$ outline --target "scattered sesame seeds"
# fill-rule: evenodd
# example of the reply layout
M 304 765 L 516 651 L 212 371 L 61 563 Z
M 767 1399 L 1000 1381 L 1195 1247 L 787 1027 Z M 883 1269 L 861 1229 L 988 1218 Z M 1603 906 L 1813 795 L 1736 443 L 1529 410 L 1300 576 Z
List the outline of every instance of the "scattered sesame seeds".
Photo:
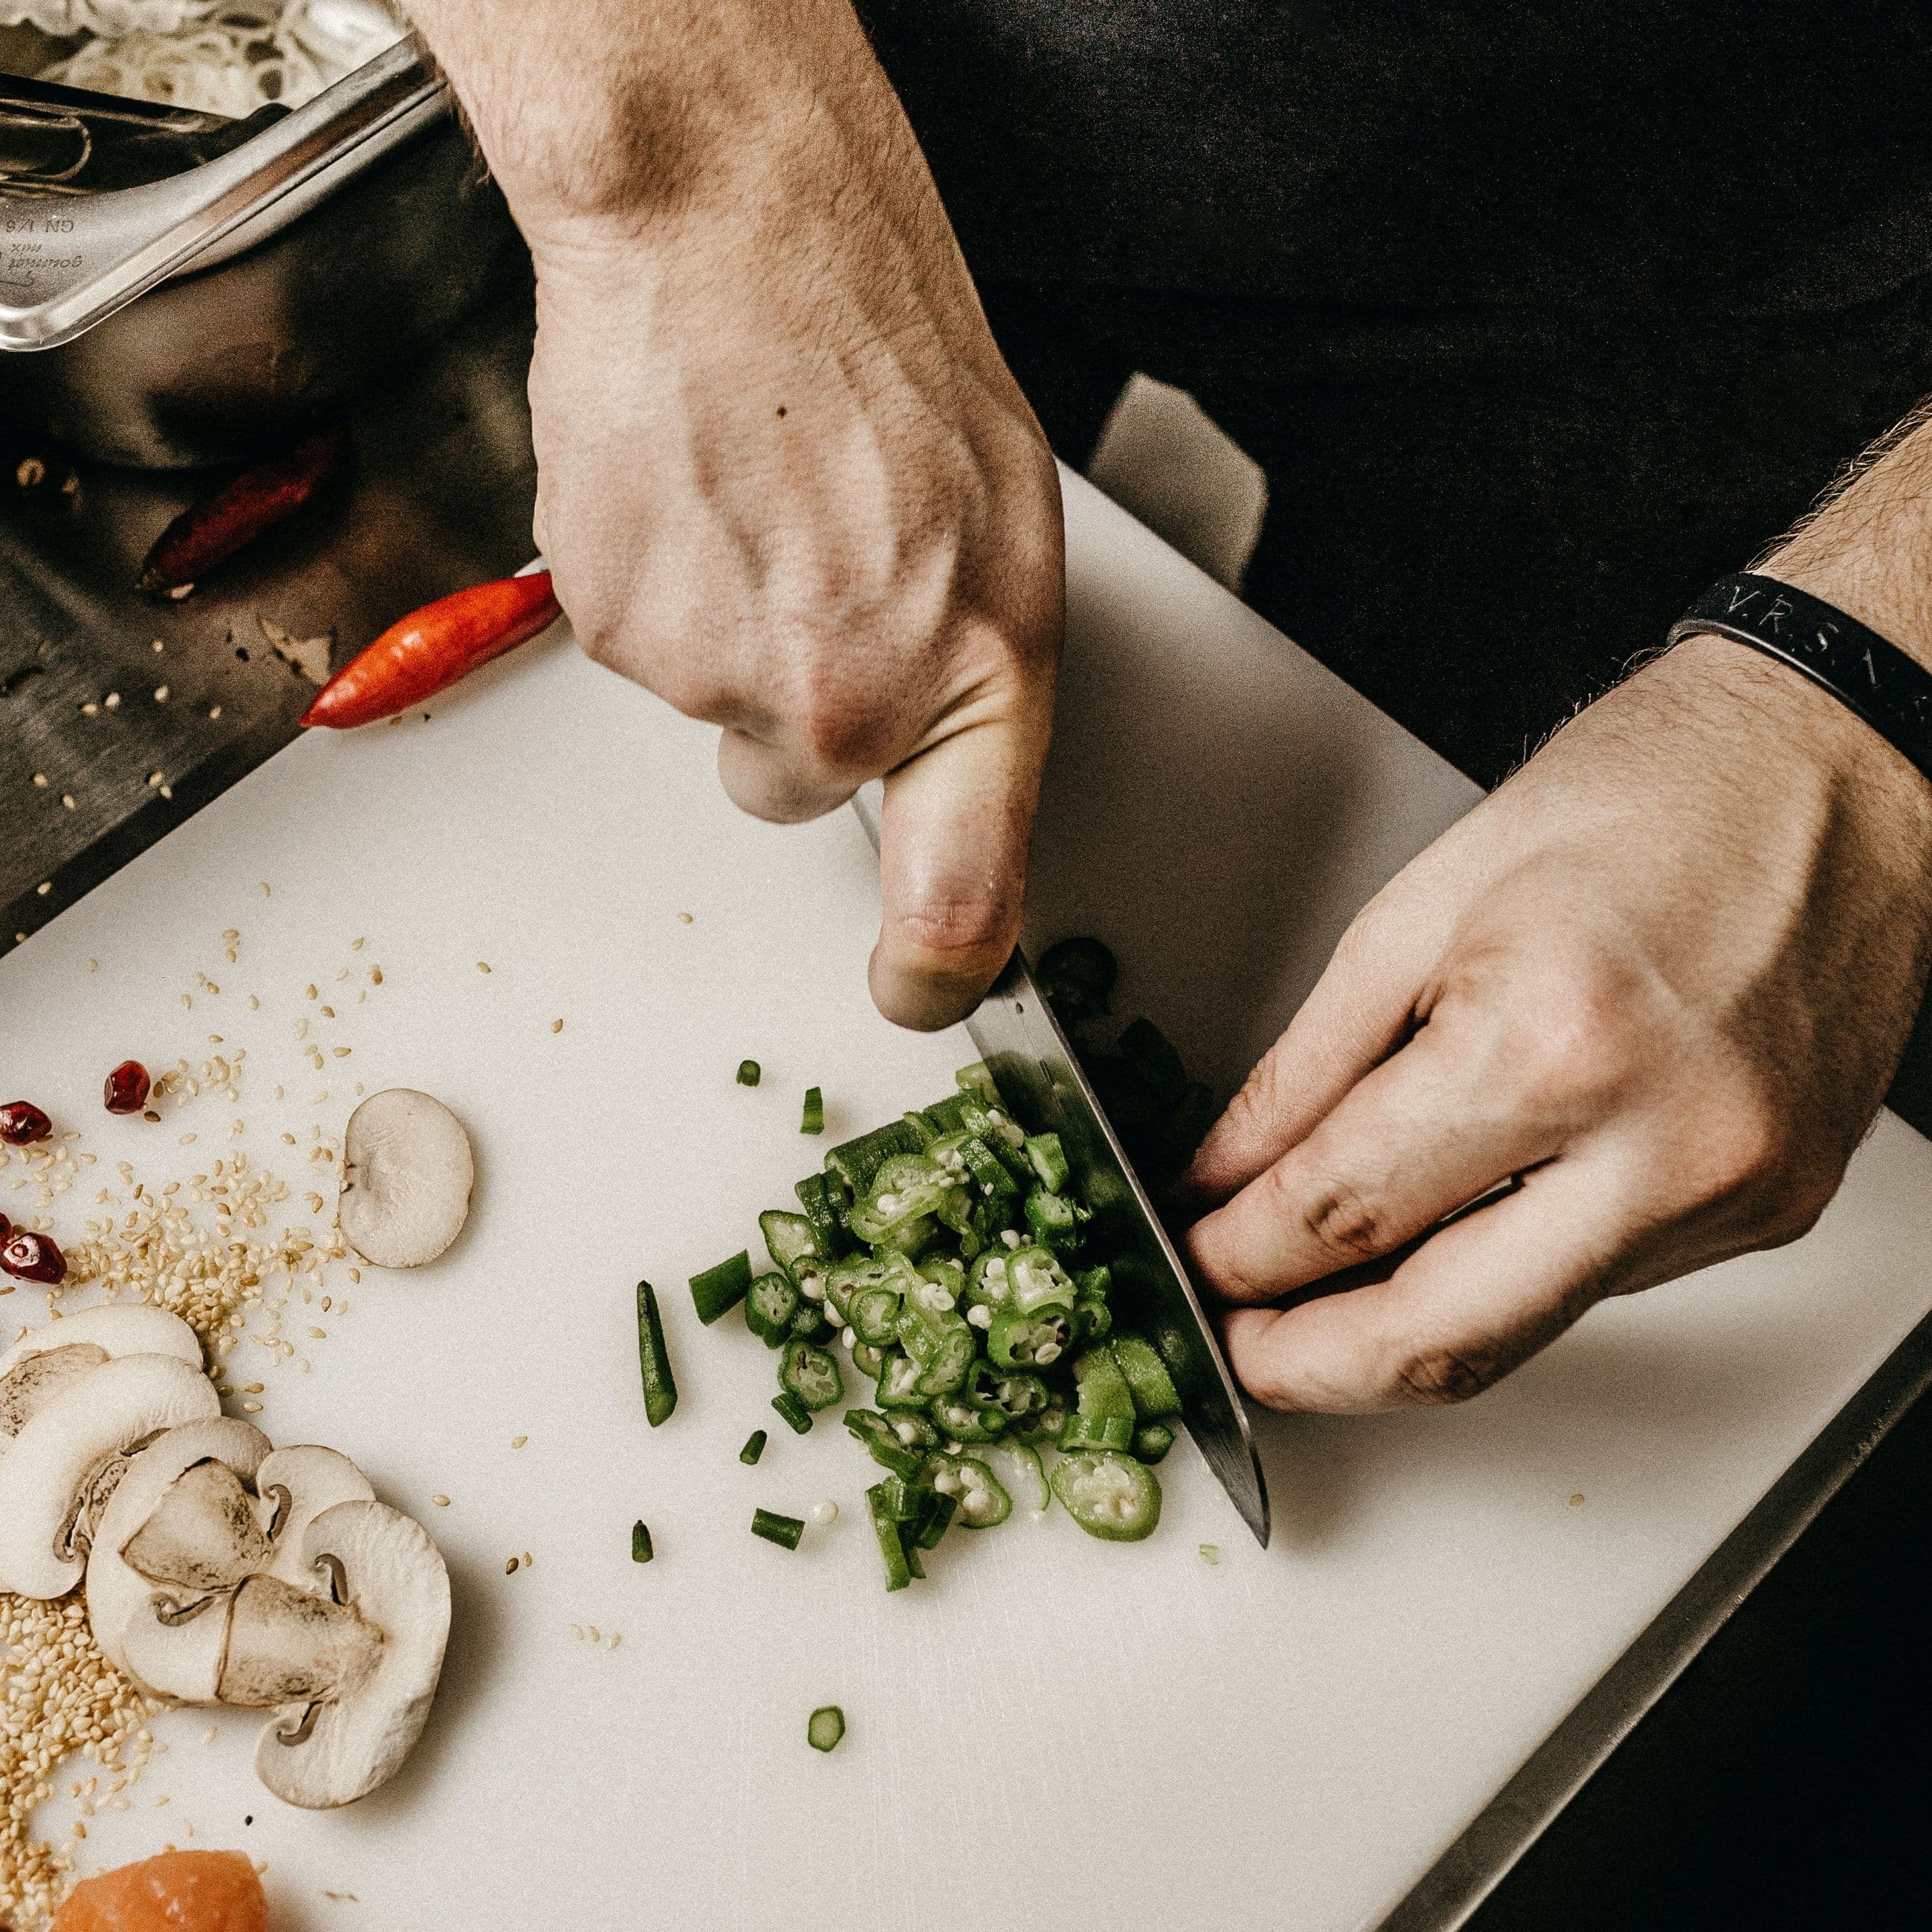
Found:
M 554 1034 L 560 1034 L 564 1028 L 564 1021 L 561 1017 L 552 1019 L 550 1027 L 550 1032 Z
M 118 692 L 110 692 L 104 698 L 104 708 L 111 710 L 118 709 L 121 703 L 121 698 Z
M 693 923 L 693 916 L 688 912 L 680 911 L 676 915 L 679 922 L 688 925 Z
M 514 1449 L 519 1449 L 526 1444 L 529 1438 L 526 1434 L 519 1434 L 512 1438 L 510 1446 Z
M 44 772 L 34 772 L 32 778 L 32 783 L 37 788 L 49 788 L 51 781 Z
M 507 1558 L 505 1567 L 505 1575 L 514 1574 L 519 1568 L 518 1558 L 513 1556 Z
M 481 973 L 487 975 L 490 974 L 493 970 L 489 962 L 480 960 L 476 962 L 476 970 Z
M 243 1402 L 241 1406 L 244 1414 L 255 1414 L 261 1412 L 263 1405 L 260 1400 L 251 1398 Z

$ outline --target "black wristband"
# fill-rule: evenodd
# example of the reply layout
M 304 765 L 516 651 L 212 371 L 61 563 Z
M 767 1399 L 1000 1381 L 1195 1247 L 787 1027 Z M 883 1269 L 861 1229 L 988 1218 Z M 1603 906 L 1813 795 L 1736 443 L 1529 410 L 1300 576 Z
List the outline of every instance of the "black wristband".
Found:
M 1744 644 L 1788 664 L 1839 700 L 1889 742 L 1929 779 L 1932 779 L 1932 673 L 1864 625 L 1819 598 L 1766 576 L 1742 573 L 1720 579 L 1672 626 L 1667 640 L 1671 646 L 1688 637 L 1712 633 Z

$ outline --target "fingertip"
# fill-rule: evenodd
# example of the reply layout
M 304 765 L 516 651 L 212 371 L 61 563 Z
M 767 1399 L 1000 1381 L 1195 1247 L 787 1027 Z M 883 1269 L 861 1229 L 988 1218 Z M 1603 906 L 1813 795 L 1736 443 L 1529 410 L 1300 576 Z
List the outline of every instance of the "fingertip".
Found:
M 882 939 L 871 956 L 868 982 L 874 1004 L 883 1016 L 896 1024 L 920 1031 L 938 1031 L 963 1020 L 972 1012 L 997 974 L 998 966 L 986 970 L 944 970 L 894 956 Z

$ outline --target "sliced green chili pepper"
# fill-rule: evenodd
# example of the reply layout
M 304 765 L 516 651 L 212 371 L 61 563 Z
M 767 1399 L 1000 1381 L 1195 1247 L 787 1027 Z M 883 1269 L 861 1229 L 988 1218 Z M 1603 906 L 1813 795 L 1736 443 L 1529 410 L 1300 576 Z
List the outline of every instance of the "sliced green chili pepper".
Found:
M 1025 1197 L 1024 1211 L 1028 1229 L 1038 1244 L 1057 1255 L 1068 1256 L 1077 1251 L 1084 1238 L 1084 1211 L 1066 1196 L 1036 1188 Z
M 793 1551 L 798 1546 L 805 1526 L 802 1519 L 778 1514 L 760 1508 L 755 1509 L 751 1528 L 754 1534 Z
M 1060 1390 L 1050 1390 L 1044 1408 L 1014 1418 L 1011 1427 L 1012 1434 L 1030 1442 L 1046 1442 L 1057 1444 L 1072 1413 Z
M 919 1391 L 917 1385 L 922 1371 L 920 1364 L 896 1348 L 884 1354 L 874 1398 L 881 1408 L 924 1408 L 930 1399 Z
M 824 1131 L 824 1122 L 823 1097 L 820 1088 L 814 1085 L 806 1090 L 802 1106 L 800 1131 L 806 1135 L 818 1135 Z
M 1067 1354 L 1073 1339 L 1070 1310 L 1049 1305 L 1030 1313 L 1006 1310 L 994 1316 L 987 1333 L 987 1354 L 993 1364 L 1003 1369 L 1047 1368 Z
M 1076 1360 L 1073 1368 L 1078 1388 L 1078 1409 L 1061 1432 L 1059 1445 L 1066 1451 L 1124 1450 L 1130 1448 L 1136 1419 L 1130 1388 L 1110 1352 L 1103 1347 L 1090 1350 Z
M 830 1340 L 836 1330 L 821 1305 L 801 1298 L 788 1325 L 788 1337 L 815 1342 Z
M 1072 1314 L 1072 1324 L 1076 1346 L 1084 1348 L 1105 1341 L 1112 1329 L 1113 1318 L 1110 1307 L 1106 1301 L 1082 1298 L 1076 1301 Z
M 809 1748 L 822 1753 L 830 1753 L 842 1739 L 846 1727 L 844 1716 L 839 1706 L 820 1707 L 812 1712 L 808 1724 L 807 1736 Z
M 927 1149 L 942 1130 L 935 1128 L 922 1112 L 908 1110 L 902 1114 L 902 1119 L 914 1136 L 920 1150 Z
M 843 1420 L 849 1432 L 866 1448 L 874 1460 L 892 1474 L 906 1481 L 916 1480 L 923 1466 L 924 1456 L 921 1450 L 902 1444 L 884 1417 L 867 1409 L 848 1410 Z
M 1129 1388 L 1136 1415 L 1142 1422 L 1153 1422 L 1180 1413 L 1182 1405 L 1170 1372 L 1152 1343 L 1144 1335 L 1124 1330 L 1114 1336 L 1108 1346 Z
M 753 1282 L 746 1301 L 746 1326 L 770 1348 L 779 1348 L 788 1336 L 790 1322 L 802 1302 L 798 1289 L 784 1274 L 767 1272 Z
M 920 1152 L 923 1143 L 902 1118 L 834 1146 L 825 1156 L 826 1172 L 836 1174 L 855 1200 L 866 1193 L 880 1166 L 892 1156 Z
M 795 1394 L 786 1389 L 772 1400 L 771 1406 L 796 1432 L 801 1435 L 809 1432 L 812 1426 L 812 1414 Z
M 962 1115 L 968 1096 L 957 1090 L 921 1111 L 923 1117 L 937 1136 L 946 1136 L 959 1133 L 962 1126 Z
M 885 1352 L 880 1347 L 861 1342 L 855 1342 L 850 1352 L 855 1367 L 862 1373 L 876 1382 L 882 1370 Z
M 796 1339 L 785 1346 L 780 1372 L 782 1387 L 813 1413 L 843 1398 L 843 1380 L 836 1358 L 824 1349 Z
M 933 1400 L 930 1412 L 934 1422 L 949 1438 L 962 1442 L 990 1442 L 1004 1432 L 1010 1420 L 1004 1412 L 996 1408 L 980 1408 L 961 1396 L 949 1396 Z
M 850 1298 L 850 1327 L 861 1341 L 879 1346 L 888 1346 L 895 1340 L 896 1325 L 903 1299 L 897 1291 L 884 1286 L 866 1288 Z
M 969 1100 L 962 1114 L 968 1130 L 991 1151 L 1013 1182 L 1023 1189 L 1034 1180 L 1033 1169 L 1024 1152 L 1024 1135 L 1022 1130 L 1001 1108 Z M 968 1154 L 969 1166 L 973 1164 L 973 1156 Z
M 1150 1467 L 1161 1461 L 1172 1447 L 1176 1438 L 1174 1430 L 1163 1422 L 1145 1423 L 1136 1430 L 1132 1446 L 1135 1459 Z
M 961 1094 L 975 1097 L 985 1105 L 998 1105 L 1000 1099 L 998 1087 L 988 1066 L 982 1060 L 956 1071 L 956 1084 Z
M 745 1298 L 753 1282 L 748 1252 L 742 1250 L 736 1255 L 689 1279 L 689 1286 L 700 1322 L 708 1326 Z
M 761 1429 L 754 1431 L 748 1438 L 740 1453 L 740 1461 L 747 1466 L 755 1466 L 759 1461 L 764 1450 L 768 1438 L 766 1432 Z
M 1128 1455 L 1108 1451 L 1080 1453 L 1064 1456 L 1055 1464 L 1049 1478 L 1053 1492 L 1084 1532 L 1102 1540 L 1134 1542 L 1151 1534 L 1160 1519 L 1162 1494 L 1154 1472 Z
M 1029 1443 L 1006 1439 L 981 1446 L 980 1455 L 991 1466 L 996 1462 L 1004 1486 L 1016 1505 L 1035 1513 L 1045 1511 L 1052 1498 L 1039 1453 Z
M 749 1088 L 757 1088 L 762 1076 L 760 1064 L 756 1060 L 746 1059 L 740 1062 L 736 1076 L 738 1084 Z
M 906 1588 L 913 1577 L 898 1524 L 890 1510 L 887 1484 L 883 1481 L 871 1486 L 866 1492 L 871 1519 L 886 1573 L 886 1588 L 889 1592 Z
M 1072 1279 L 1052 1252 L 1040 1246 L 1024 1245 L 1010 1252 L 1006 1273 L 1011 1306 L 1019 1312 L 1028 1313 L 1050 1305 L 1070 1309 L 1077 1297 Z
M 639 1519 L 634 1525 L 631 1540 L 632 1559 L 638 1564 L 651 1562 L 654 1553 L 650 1532 L 644 1522 Z
M 759 1214 L 759 1223 L 772 1264 L 788 1274 L 800 1259 L 822 1258 L 816 1231 L 806 1216 L 782 1210 L 768 1210 Z
M 957 1520 L 964 1527 L 980 1528 L 995 1526 L 1007 1520 L 1012 1510 L 1011 1498 L 986 1463 L 976 1457 L 942 1456 L 930 1460 L 925 1472 L 926 1479 L 938 1493 L 957 1499 Z
M 1071 1174 L 1060 1136 L 1054 1132 L 1028 1137 L 1024 1144 L 1026 1154 L 1042 1186 L 1056 1194 L 1065 1189 Z
M 959 1505 L 957 1498 L 926 1487 L 922 1490 L 920 1514 L 910 1532 L 914 1547 L 921 1551 L 929 1551 L 937 1547 L 957 1514 Z
M 794 1190 L 815 1238 L 820 1257 L 830 1261 L 843 1252 L 846 1244 L 838 1212 L 842 1203 L 835 1196 L 826 1175 L 821 1173 L 812 1175 L 796 1184 Z
M 640 1372 L 647 1420 L 654 1428 L 667 1420 L 675 1408 L 677 1394 L 654 1289 L 647 1281 L 640 1281 L 637 1288 L 637 1312 Z
M 976 1361 L 963 1392 L 967 1400 L 979 1408 L 997 1410 L 1012 1420 L 1043 1412 L 1051 1399 L 1046 1384 L 1039 1375 L 1022 1371 L 1001 1371 L 985 1360 Z

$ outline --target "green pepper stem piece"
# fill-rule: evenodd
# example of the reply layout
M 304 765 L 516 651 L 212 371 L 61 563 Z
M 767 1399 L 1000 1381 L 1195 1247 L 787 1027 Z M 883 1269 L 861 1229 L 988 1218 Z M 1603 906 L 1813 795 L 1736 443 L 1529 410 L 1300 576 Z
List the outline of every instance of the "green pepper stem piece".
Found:
M 647 1420 L 653 1428 L 668 1420 L 676 1404 L 677 1394 L 655 1292 L 649 1281 L 639 1281 L 637 1289 L 637 1314 L 640 1373 Z
M 643 1520 L 639 1520 L 634 1524 L 631 1540 L 631 1552 L 633 1562 L 644 1563 L 652 1561 L 654 1554 L 650 1532 Z
M 755 1466 L 759 1461 L 764 1450 L 768 1439 L 767 1432 L 760 1428 L 752 1432 L 740 1452 L 740 1462 L 749 1466 Z
M 805 1526 L 802 1520 L 759 1508 L 755 1509 L 751 1528 L 754 1534 L 790 1550 L 796 1550 L 801 1539 Z
M 708 1327 L 743 1299 L 752 1286 L 752 1274 L 748 1250 L 740 1252 L 690 1278 L 689 1286 L 696 1311 L 701 1322 Z
M 823 1132 L 824 1126 L 824 1103 L 821 1089 L 815 1085 L 806 1089 L 802 1108 L 800 1132 L 808 1135 L 815 1135 Z
M 871 1486 L 866 1492 L 872 1521 L 886 1573 L 886 1588 L 889 1592 L 907 1587 L 912 1580 L 912 1571 L 898 1525 L 892 1512 L 890 1481 L 883 1481 Z
M 833 1750 L 844 1737 L 846 1726 L 844 1716 L 840 1707 L 835 1706 L 819 1708 L 812 1712 L 808 1721 L 807 1738 L 812 1749 L 826 1754 Z
M 761 1067 L 757 1060 L 748 1058 L 740 1062 L 736 1077 L 738 1084 L 749 1088 L 755 1088 L 759 1084 L 761 1076 Z

